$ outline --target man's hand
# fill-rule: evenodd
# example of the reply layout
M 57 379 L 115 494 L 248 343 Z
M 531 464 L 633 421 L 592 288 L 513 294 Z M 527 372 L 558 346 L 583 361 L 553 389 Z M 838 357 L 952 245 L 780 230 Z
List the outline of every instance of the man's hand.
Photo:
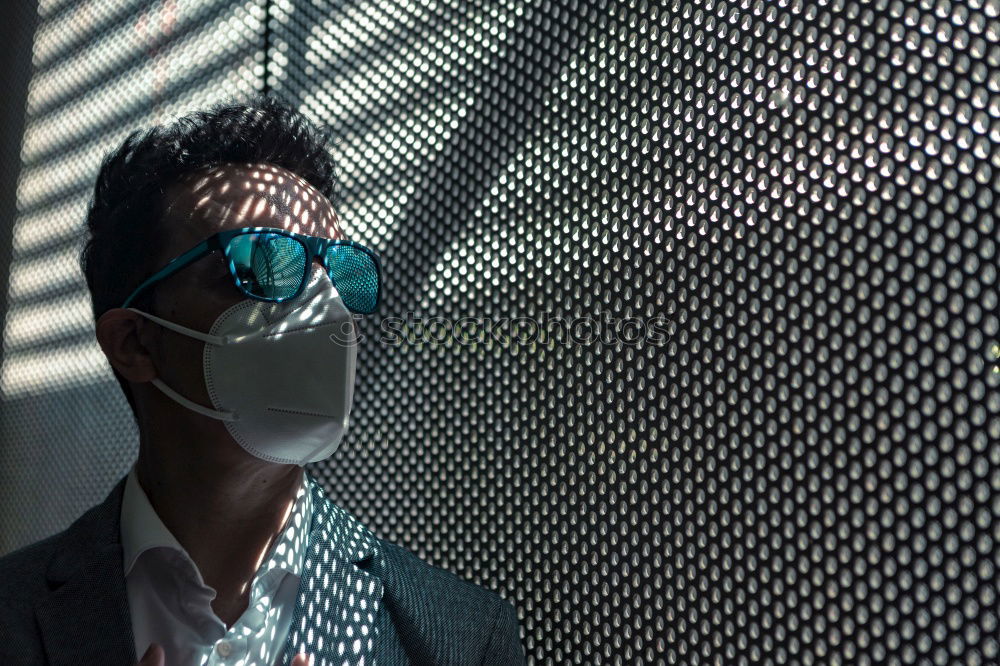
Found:
M 136 666 L 165 666 L 165 654 L 162 646 L 157 643 L 152 643 Z M 312 656 L 305 653 L 301 653 L 295 656 L 290 666 L 313 666 L 313 660 Z

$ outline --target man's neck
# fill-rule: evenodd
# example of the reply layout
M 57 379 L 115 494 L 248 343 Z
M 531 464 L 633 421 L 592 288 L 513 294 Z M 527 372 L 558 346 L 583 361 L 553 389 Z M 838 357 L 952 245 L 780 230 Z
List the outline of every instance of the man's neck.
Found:
M 228 625 L 245 610 L 253 577 L 273 543 L 281 532 L 292 509 L 304 472 L 300 466 L 269 463 L 249 455 L 231 440 L 213 443 L 203 440 L 194 446 L 190 438 L 178 439 L 175 432 L 171 442 L 144 440 L 135 466 L 139 482 L 161 520 L 192 558 L 207 585 L 216 590 L 217 596 L 213 606 Z

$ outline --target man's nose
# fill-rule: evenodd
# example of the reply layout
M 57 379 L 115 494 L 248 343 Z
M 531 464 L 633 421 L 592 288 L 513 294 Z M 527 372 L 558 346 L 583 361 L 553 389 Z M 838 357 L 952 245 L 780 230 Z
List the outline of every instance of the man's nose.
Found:
M 310 282 L 326 275 L 326 271 L 321 262 L 321 257 L 315 257 L 310 268 L 309 281 Z

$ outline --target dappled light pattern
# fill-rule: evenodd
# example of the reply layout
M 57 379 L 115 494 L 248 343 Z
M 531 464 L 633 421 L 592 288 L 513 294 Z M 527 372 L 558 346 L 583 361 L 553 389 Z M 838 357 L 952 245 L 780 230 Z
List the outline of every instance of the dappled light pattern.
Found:
M 152 642 L 159 643 L 165 650 L 167 663 L 191 663 L 232 666 L 271 665 L 283 654 L 285 641 L 275 638 L 287 634 L 306 557 L 307 539 L 312 521 L 315 498 L 308 480 L 300 486 L 294 501 L 289 503 L 283 529 L 259 558 L 256 572 L 250 584 L 248 607 L 232 626 L 228 628 L 211 607 L 216 591 L 205 584 L 194 562 L 162 523 L 134 476 L 134 470 L 128 478 L 122 514 L 122 544 L 131 615 L 139 621 L 133 628 L 136 654 L 141 656 Z
M 335 499 L 381 537 L 499 593 L 516 607 L 529 660 L 538 664 L 999 663 L 997 575 L 1000 510 L 1000 334 L 997 267 L 1000 236 L 1000 6 L 993 0 L 179 0 L 41 0 L 19 175 L 3 344 L 1 454 L 0 538 L 11 548 L 54 532 L 103 495 L 135 456 L 134 423 L 93 338 L 89 302 L 76 262 L 85 206 L 100 156 L 136 125 L 162 121 L 229 95 L 264 88 L 332 131 L 345 200 L 335 209 L 347 233 L 384 257 L 385 289 L 379 312 L 363 320 L 351 429 L 334 457 L 309 467 Z M 286 649 L 316 646 L 320 664 L 369 663 L 380 590 L 351 559 L 367 555 L 365 532 L 346 513 L 318 503 L 300 601 Z M 582 318 L 665 322 L 665 342 L 510 340 L 510 329 L 491 328 L 473 344 L 381 343 L 383 321 L 410 314 L 429 320 Z M 272 205 L 268 169 L 245 177 L 247 213 Z M 302 205 L 287 214 L 313 225 L 320 209 Z M 201 196 L 222 181 L 205 172 Z
M 168 189 L 169 203 L 167 213 L 172 221 L 198 229 L 199 233 L 224 229 L 235 220 L 240 220 L 240 226 L 256 226 L 279 227 L 296 233 L 340 239 L 343 235 L 337 214 L 330 202 L 300 176 L 274 165 L 233 163 L 222 166 L 212 166 L 181 177 L 182 187 Z M 247 119 L 251 133 L 255 118 Z
M 307 474 L 306 478 L 313 496 L 314 516 L 305 563 L 305 567 L 286 648 L 286 664 L 290 664 L 295 654 L 305 652 L 313 656 L 315 666 L 358 666 L 374 663 L 373 654 L 379 637 L 375 619 L 382 605 L 383 586 L 379 578 L 358 567 L 356 563 L 380 556 L 376 537 L 348 513 L 330 501 L 321 486 Z
M 489 331 L 474 343 L 362 345 L 355 417 L 338 459 L 321 468 L 338 497 L 382 537 L 411 546 L 426 559 L 494 587 L 519 609 L 528 656 L 536 663 L 997 663 L 997 571 L 1000 423 L 997 257 L 1000 180 L 1000 27 L 997 2 L 932 0 L 521 2 L 495 1 L 343 2 L 273 2 L 269 86 L 345 136 L 337 151 L 349 190 L 343 216 L 386 256 L 386 317 L 414 315 L 447 324 L 469 317 L 665 319 L 668 342 L 568 344 Z M 372 341 L 382 334 L 375 320 L 362 329 Z

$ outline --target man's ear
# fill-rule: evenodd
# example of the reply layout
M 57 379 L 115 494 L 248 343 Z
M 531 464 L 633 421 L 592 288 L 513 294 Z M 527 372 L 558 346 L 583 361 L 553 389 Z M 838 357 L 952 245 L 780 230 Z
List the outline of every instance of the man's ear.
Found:
M 113 308 L 101 314 L 96 323 L 96 337 L 111 366 L 128 381 L 138 383 L 147 383 L 158 376 L 149 348 L 149 332 L 146 319 L 134 312 L 121 308 Z

